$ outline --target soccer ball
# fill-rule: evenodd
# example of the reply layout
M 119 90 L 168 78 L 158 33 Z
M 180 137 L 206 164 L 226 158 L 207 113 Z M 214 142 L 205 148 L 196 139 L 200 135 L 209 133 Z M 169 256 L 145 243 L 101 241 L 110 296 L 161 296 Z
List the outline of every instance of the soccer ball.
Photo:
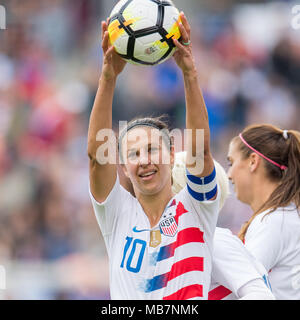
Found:
M 108 29 L 110 42 L 114 47 L 117 53 L 128 62 L 138 65 L 146 65 L 151 66 L 159 64 L 167 60 L 172 56 L 176 48 L 171 38 L 179 39 L 181 37 L 178 25 L 180 21 L 179 11 L 170 0 L 120 0 L 113 9 L 110 15 Z

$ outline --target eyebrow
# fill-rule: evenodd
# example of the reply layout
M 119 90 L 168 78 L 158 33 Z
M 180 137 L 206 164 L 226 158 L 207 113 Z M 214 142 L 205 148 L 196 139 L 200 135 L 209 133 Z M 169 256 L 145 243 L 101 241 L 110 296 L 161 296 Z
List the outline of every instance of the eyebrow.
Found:
M 147 148 L 152 147 L 159 147 L 160 149 L 161 145 L 161 144 L 152 143 L 148 143 Z M 126 150 L 128 151 L 126 152 L 134 151 L 139 149 L 141 148 L 130 148 Z

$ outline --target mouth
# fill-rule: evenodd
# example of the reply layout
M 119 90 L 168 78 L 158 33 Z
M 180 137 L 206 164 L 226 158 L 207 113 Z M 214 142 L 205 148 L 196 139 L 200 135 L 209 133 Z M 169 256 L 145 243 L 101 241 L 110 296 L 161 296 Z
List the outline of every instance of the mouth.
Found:
M 155 175 L 157 172 L 157 170 L 152 170 L 150 171 L 144 172 L 138 175 L 143 181 L 147 181 L 152 179 Z

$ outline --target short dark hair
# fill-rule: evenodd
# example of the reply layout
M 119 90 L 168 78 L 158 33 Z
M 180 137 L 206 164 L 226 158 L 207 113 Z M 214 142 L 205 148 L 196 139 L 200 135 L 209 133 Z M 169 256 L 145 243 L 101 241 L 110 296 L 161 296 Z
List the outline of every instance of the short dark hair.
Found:
M 124 161 L 122 153 L 122 141 L 124 137 L 128 132 L 134 128 L 139 127 L 145 126 L 147 127 L 151 127 L 158 130 L 163 133 L 162 136 L 163 140 L 170 151 L 173 144 L 173 140 L 170 135 L 169 132 L 169 127 L 166 120 L 167 116 L 168 115 L 161 115 L 163 116 L 155 117 L 150 117 L 136 118 L 131 120 L 124 129 L 120 131 L 119 135 L 118 144 L 118 149 L 121 162 L 122 164 Z

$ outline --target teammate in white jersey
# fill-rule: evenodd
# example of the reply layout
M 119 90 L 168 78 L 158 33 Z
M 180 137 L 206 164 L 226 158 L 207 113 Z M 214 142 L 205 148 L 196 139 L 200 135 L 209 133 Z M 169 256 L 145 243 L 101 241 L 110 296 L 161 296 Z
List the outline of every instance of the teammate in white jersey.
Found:
M 222 228 L 216 228 L 214 236 L 213 249 L 213 257 L 212 280 L 208 296 L 208 300 L 234 300 L 238 299 L 245 300 L 275 300 L 274 295 L 272 294 L 268 280 L 268 273 L 261 263 L 254 258 L 245 247 L 240 239 L 232 234 L 230 230 Z M 179 152 L 175 154 L 175 160 L 172 172 L 173 184 L 172 188 L 175 193 L 179 192 L 186 184 L 185 164 L 186 152 Z M 224 169 L 218 162 L 214 160 L 216 171 L 216 175 L 219 188 L 218 191 L 220 195 L 219 210 L 221 210 L 229 193 L 229 187 L 228 178 Z
M 244 129 L 242 133 L 231 141 L 228 153 L 228 159 L 231 165 L 227 175 L 234 185 L 237 197 L 241 201 L 250 205 L 254 213 L 248 222 L 244 224 L 240 231 L 239 236 L 247 248 L 264 266 L 268 270 L 270 283 L 276 299 L 300 300 L 300 217 L 299 213 L 300 203 L 300 132 L 293 130 L 283 130 L 271 125 L 253 125 Z
M 234 300 L 238 299 L 243 300 L 276 300 L 272 292 L 268 278 L 268 273 L 261 263 L 255 259 L 245 247 L 239 238 L 231 233 L 230 229 L 219 228 L 217 227 L 215 231 L 214 238 L 213 265 L 212 280 L 208 296 L 208 300 Z
M 109 137 L 110 141 L 101 138 L 103 131 L 111 129 L 112 123 L 112 102 L 117 77 L 126 64 L 114 51 L 108 41 L 107 22 L 102 22 L 103 34 L 102 46 L 104 55 L 101 77 L 90 120 L 88 136 L 88 152 L 90 160 L 90 191 L 96 217 L 103 234 L 109 257 L 111 299 L 207 299 L 210 281 L 212 264 L 211 260 L 213 235 L 217 221 L 219 196 L 217 190 L 216 175 L 213 159 L 210 152 L 210 138 L 207 111 L 199 85 L 190 43 L 190 26 L 182 12 L 179 26 L 183 42 L 173 40 L 177 50 L 174 55 L 175 60 L 183 75 L 186 100 L 186 127 L 193 133 L 187 137 L 187 172 L 188 182 L 185 188 L 175 196 L 172 192 L 172 167 L 174 159 L 174 147 L 163 122 L 152 118 L 138 119 L 130 123 L 121 133 L 119 140 L 119 153 L 124 162 L 122 169 L 131 182 L 135 193 L 135 198 L 120 185 L 116 163 L 107 162 L 103 149 L 114 146 L 112 132 Z M 197 130 L 204 130 L 203 153 L 198 151 Z M 108 160 L 113 160 L 113 156 L 108 156 Z

